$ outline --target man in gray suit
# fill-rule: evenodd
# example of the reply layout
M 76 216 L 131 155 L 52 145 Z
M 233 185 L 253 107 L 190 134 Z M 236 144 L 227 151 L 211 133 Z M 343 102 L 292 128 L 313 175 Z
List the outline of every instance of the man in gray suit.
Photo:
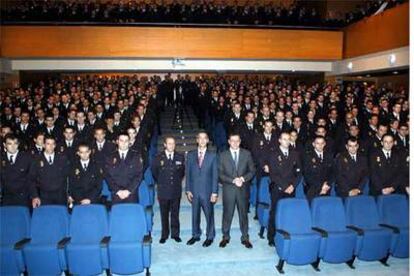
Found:
M 230 230 L 234 212 L 236 205 L 238 211 L 240 228 L 242 233 L 241 240 L 242 244 L 247 248 L 252 248 L 252 245 L 249 240 L 248 229 L 248 207 L 249 201 L 248 194 L 250 186 L 250 182 L 255 175 L 256 169 L 250 151 L 240 148 L 241 139 L 239 134 L 230 134 L 228 141 L 230 148 L 220 154 L 219 161 L 219 179 L 223 187 L 223 216 L 222 225 L 223 239 L 220 243 L 220 247 L 224 248 L 230 242 Z

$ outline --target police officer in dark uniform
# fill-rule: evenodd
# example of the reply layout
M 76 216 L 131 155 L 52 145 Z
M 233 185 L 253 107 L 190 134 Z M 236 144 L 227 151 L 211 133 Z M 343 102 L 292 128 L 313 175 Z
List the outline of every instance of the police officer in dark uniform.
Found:
M 370 190 L 370 194 L 374 196 L 383 195 L 387 195 L 395 192 L 399 187 L 399 183 L 400 175 L 402 172 L 400 165 L 401 165 L 401 157 L 397 150 L 393 149 L 394 143 L 394 138 L 391 134 L 386 134 L 382 136 L 382 141 L 381 143 L 382 147 L 371 155 L 370 165 L 371 173 Z
M 117 142 L 117 150 L 111 153 L 105 161 L 105 178 L 112 193 L 112 201 L 114 204 L 119 203 L 134 203 L 138 202 L 138 189 L 143 177 L 143 160 L 140 154 L 130 148 L 130 139 L 127 133 L 122 133 L 118 135 Z
M 32 201 L 32 207 L 36 208 L 42 205 L 52 204 L 57 205 L 67 205 L 67 181 L 70 169 L 70 163 L 66 156 L 55 151 L 56 145 L 56 139 L 50 135 L 45 138 L 45 148 L 43 154 L 37 157 L 32 167 L 31 174 L 31 190 L 30 190 Z
M 33 143 L 29 149 L 28 153 L 34 158 L 43 154 L 44 146 L 45 135 L 44 133 L 39 131 L 39 132 L 36 133 L 33 138 Z
M 78 204 L 94 204 L 99 203 L 99 199 L 102 188 L 103 172 L 102 168 L 100 168 L 95 160 L 91 158 L 91 150 L 89 145 L 82 143 L 78 145 L 77 155 L 78 155 L 77 160 L 72 164 L 69 177 L 69 201 Z
M 334 182 L 334 173 L 333 158 L 331 153 L 325 149 L 326 144 L 325 137 L 320 136 L 316 136 L 313 141 L 313 150 L 307 152 L 303 161 L 303 172 L 305 183 L 305 192 L 310 203 L 313 198 L 320 196 L 325 196 L 329 195 L 331 187 Z
M 359 144 L 358 139 L 354 137 L 350 137 L 347 141 L 345 146 L 347 150 L 337 155 L 335 160 L 336 182 L 336 191 L 337 195 L 343 198 L 350 196 L 355 196 L 360 194 L 363 192 L 363 188 L 367 181 L 369 174 L 367 157 L 359 151 Z
M 271 199 L 270 216 L 268 226 L 268 241 L 270 246 L 274 246 L 275 225 L 275 216 L 277 203 L 281 198 L 295 197 L 295 191 L 301 172 L 301 166 L 299 157 L 296 151 L 290 150 L 290 134 L 286 132 L 282 132 L 279 137 L 279 146 L 275 148 L 270 154 L 265 166 L 265 172 L 268 172 L 271 182 L 270 187 Z
M 94 140 L 91 146 L 92 157 L 100 168 L 104 168 L 106 159 L 110 154 L 116 150 L 116 147 L 114 143 L 107 139 L 106 134 L 106 129 L 102 127 L 97 127 L 94 131 Z
M 63 135 L 63 139 L 57 143 L 57 150 L 60 154 L 64 154 L 72 164 L 76 161 L 77 157 L 76 152 L 77 154 L 77 147 L 79 143 L 79 141 L 76 137 L 76 131 L 74 127 L 72 126 L 65 126 L 64 128 Z
M 159 153 L 153 161 L 151 168 L 153 176 L 157 183 L 158 199 L 159 200 L 162 226 L 162 231 L 160 243 L 164 243 L 168 238 L 170 231 L 170 223 L 171 225 L 171 237 L 177 242 L 181 242 L 180 235 L 179 212 L 180 202 L 182 190 L 182 181 L 185 174 L 184 157 L 183 155 L 175 151 L 175 141 L 173 137 L 165 137 L 164 142 L 165 151 Z M 169 215 L 171 218 L 171 223 L 169 220 Z
M 30 175 L 29 175 L 32 162 L 32 159 L 30 155 L 24 152 L 18 150 L 19 144 L 18 138 L 12 134 L 6 134 L 4 141 L 5 152 L 1 156 L 0 184 L 2 197 L 2 205 L 16 205 L 29 206 Z

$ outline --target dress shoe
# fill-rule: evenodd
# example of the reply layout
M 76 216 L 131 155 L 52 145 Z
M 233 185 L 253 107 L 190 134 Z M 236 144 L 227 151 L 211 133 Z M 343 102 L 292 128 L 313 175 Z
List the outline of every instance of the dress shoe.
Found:
M 249 240 L 246 240 L 241 242 L 246 248 L 251 249 L 253 247 Z
M 253 219 L 256 220 L 258 220 L 258 216 L 256 214 Z
M 160 244 L 164 244 L 166 241 L 166 239 L 165 238 L 161 238 L 159 241 Z
M 226 247 L 226 246 L 229 242 L 229 240 L 225 239 L 224 239 L 220 242 L 219 247 L 223 248 Z
M 182 242 L 181 238 L 179 237 L 172 237 L 172 239 L 173 239 L 177 242 L 179 243 Z
M 207 239 L 204 241 L 202 246 L 205 247 L 209 247 L 213 242 L 213 240 L 209 239 Z
M 188 239 L 187 245 L 192 245 L 196 242 L 200 241 L 200 238 L 196 238 L 192 237 L 189 241 Z
M 268 244 L 270 247 L 274 247 L 275 245 L 274 241 L 270 240 L 269 239 Z

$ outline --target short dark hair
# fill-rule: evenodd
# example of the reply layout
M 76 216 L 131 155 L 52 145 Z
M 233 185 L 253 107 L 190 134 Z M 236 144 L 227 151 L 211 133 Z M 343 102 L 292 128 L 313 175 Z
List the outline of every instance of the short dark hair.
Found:
M 346 142 L 348 145 L 348 142 L 357 143 L 359 144 L 359 142 L 357 138 L 353 137 L 348 137 Z
M 11 133 L 9 133 L 5 135 L 4 139 L 5 143 L 7 140 L 12 140 L 12 141 L 16 140 L 17 142 L 18 143 L 19 143 L 19 139 L 18 138 L 15 134 Z

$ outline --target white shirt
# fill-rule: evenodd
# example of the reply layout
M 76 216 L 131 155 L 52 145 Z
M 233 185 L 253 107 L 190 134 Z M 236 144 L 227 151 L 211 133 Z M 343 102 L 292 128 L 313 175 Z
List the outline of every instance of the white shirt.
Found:
M 13 164 L 15 163 L 18 152 L 18 150 L 16 153 L 12 154 L 8 152 L 7 153 L 7 158 L 9 161 L 12 156 L 12 164 Z
M 169 152 L 166 150 L 165 149 L 165 153 L 167 157 L 167 159 L 169 159 L 173 160 L 174 158 L 174 152 Z
M 318 152 L 316 149 L 315 151 L 319 158 L 321 158 L 323 161 L 323 152 Z
M 90 160 L 89 159 L 85 161 L 83 160 L 81 160 L 81 164 L 83 169 L 87 168 L 89 164 Z
M 97 148 L 99 149 L 103 149 L 105 143 L 105 139 L 104 141 L 100 143 L 101 142 L 97 142 Z
M 249 129 L 253 129 L 253 124 L 251 123 L 252 124 L 248 123 L 247 124 L 247 125 Z
M 265 133 L 264 136 L 265 134 L 265 139 L 269 141 L 271 140 L 271 134 L 269 134 Z
M 85 125 L 85 124 L 81 125 L 78 125 L 78 130 L 81 131 L 84 129 Z
M 73 145 L 73 139 L 72 141 L 66 140 L 65 140 L 67 148 L 68 147 L 74 146 Z
M 200 155 L 204 157 L 202 158 L 204 158 L 207 148 L 202 149 L 198 148 L 197 150 L 198 152 L 198 156 L 200 156 Z
M 127 155 L 128 151 L 128 150 L 123 151 L 119 150 L 118 151 L 121 158 L 123 157 L 125 159 Z
M 52 163 L 53 165 L 55 154 L 56 153 L 48 154 L 45 152 L 44 151 L 44 155 L 45 157 L 47 162 L 49 162 L 51 156 Z
M 22 131 L 23 131 L 27 130 L 28 126 L 28 124 L 21 124 L 20 126 Z
M 357 160 L 357 154 L 350 154 L 351 158 L 355 161 Z
M 284 156 L 288 156 L 289 154 L 289 150 L 287 149 L 285 149 L 281 147 L 279 147 Z
M 386 158 L 391 158 L 391 151 L 388 151 L 383 148 L 382 150 Z

